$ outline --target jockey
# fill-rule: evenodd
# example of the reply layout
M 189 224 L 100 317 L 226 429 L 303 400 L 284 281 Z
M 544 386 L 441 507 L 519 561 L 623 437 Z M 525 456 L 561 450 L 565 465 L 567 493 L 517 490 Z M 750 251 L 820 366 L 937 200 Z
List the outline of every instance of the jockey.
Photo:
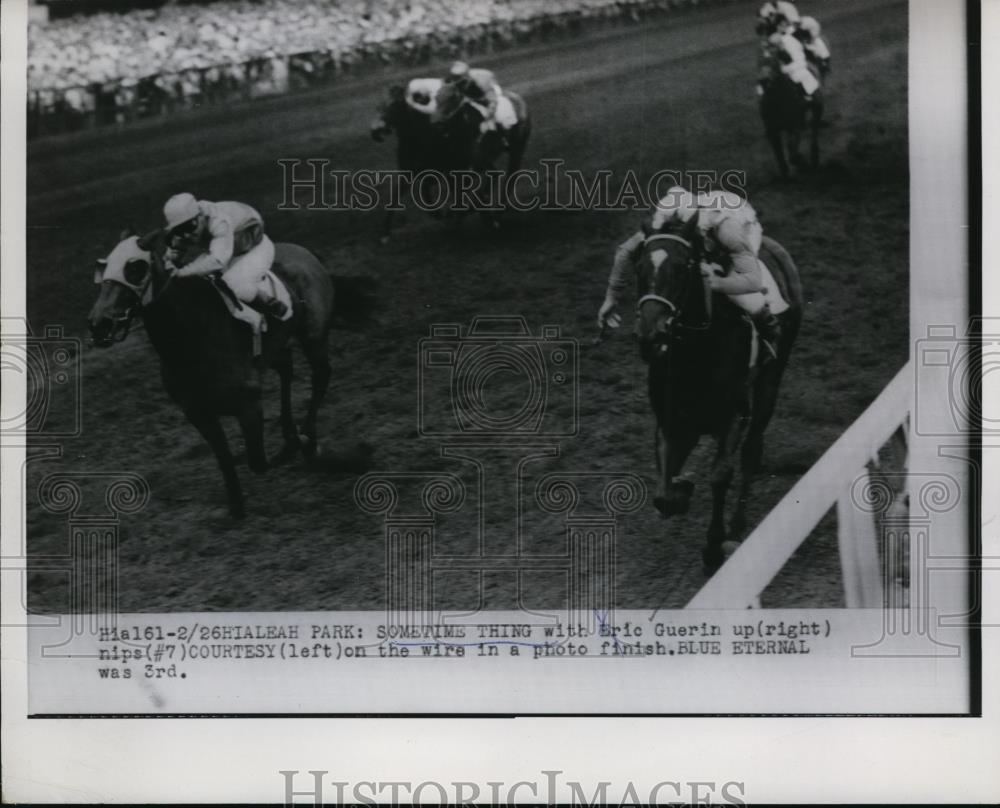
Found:
M 821 27 L 816 19 L 809 16 L 801 17 L 798 27 L 794 31 L 795 37 L 802 43 L 807 60 L 815 66 L 821 75 L 825 77 L 830 69 L 830 60 L 831 56 L 828 46 L 821 34 Z
M 813 95 L 820 86 L 819 81 L 810 69 L 805 50 L 802 43 L 790 30 L 780 31 L 769 36 L 768 42 L 780 65 L 781 72 L 802 88 L 807 100 L 811 100 Z
M 765 39 L 775 32 L 783 32 L 793 28 L 800 22 L 800 15 L 794 4 L 788 0 L 770 0 L 762 5 L 758 13 L 757 22 L 757 34 Z
M 501 109 L 502 91 L 492 71 L 480 68 L 471 68 L 464 62 L 456 61 L 451 67 L 445 82 L 455 85 L 467 100 L 479 110 L 483 117 L 481 132 L 495 131 L 498 127 L 505 129 L 517 123 L 515 114 L 512 119 L 513 108 L 507 103 Z
M 652 213 L 651 226 L 656 231 L 672 219 L 687 223 L 696 213 L 703 242 L 711 250 L 702 259 L 701 272 L 708 289 L 725 295 L 737 306 L 748 314 L 756 327 L 769 358 L 776 358 L 781 327 L 763 294 L 763 277 L 758 255 L 764 232 L 750 203 L 732 192 L 716 191 L 695 195 L 685 189 L 675 186 L 657 204 Z M 645 243 L 645 234 L 641 229 L 620 245 L 616 251 L 604 301 L 598 313 L 598 324 L 602 329 L 619 327 L 621 319 L 616 311 L 619 299 L 626 286 L 629 268 L 634 270 Z
M 263 220 L 259 213 L 248 205 L 232 201 L 211 202 L 198 200 L 190 193 L 180 193 L 169 198 L 163 209 L 169 245 L 173 256 L 183 255 L 189 247 L 201 252 L 194 259 L 174 270 L 178 277 L 211 275 L 216 279 L 221 272 L 221 281 L 237 300 L 265 313 L 284 320 L 291 316 L 291 311 L 277 296 L 270 270 L 275 254 L 274 244 L 263 232 Z

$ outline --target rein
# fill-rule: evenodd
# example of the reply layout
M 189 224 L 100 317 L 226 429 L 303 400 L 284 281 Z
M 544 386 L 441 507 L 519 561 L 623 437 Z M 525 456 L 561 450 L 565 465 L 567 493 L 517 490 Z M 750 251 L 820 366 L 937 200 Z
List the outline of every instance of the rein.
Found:
M 653 293 L 649 293 L 639 298 L 636 307 L 637 313 L 646 302 L 656 302 L 666 305 L 670 311 L 669 316 L 672 321 L 678 319 L 681 310 L 670 300 L 660 295 Z M 647 237 L 643 242 L 644 248 L 658 241 L 673 241 L 681 244 L 690 250 L 694 247 L 690 241 L 677 234 L 665 233 L 658 233 Z M 708 321 L 701 325 L 695 326 L 678 323 L 674 326 L 687 331 L 707 331 L 711 325 L 711 293 L 706 287 L 706 310 L 708 314 Z

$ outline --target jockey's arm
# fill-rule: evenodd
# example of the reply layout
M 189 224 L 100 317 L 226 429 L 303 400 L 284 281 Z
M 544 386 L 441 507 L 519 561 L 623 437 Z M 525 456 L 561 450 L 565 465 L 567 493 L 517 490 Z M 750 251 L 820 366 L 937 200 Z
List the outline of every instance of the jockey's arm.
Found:
M 644 234 L 640 231 L 635 233 L 617 247 L 615 253 L 612 267 L 609 277 L 605 299 L 617 303 L 628 284 L 630 273 L 634 270 L 637 256 L 644 243 Z
M 763 287 L 763 277 L 755 248 L 756 241 L 752 233 L 754 228 L 759 229 L 755 219 L 726 218 L 715 231 L 715 237 L 719 245 L 731 261 L 731 268 L 729 273 L 721 277 L 713 273 L 709 277 L 711 289 L 727 295 L 737 295 L 760 291 Z
M 497 90 L 498 86 L 494 73 L 485 69 L 475 68 L 470 71 L 469 77 L 473 86 L 476 88 L 475 93 L 479 98 L 475 99 L 486 108 L 489 118 L 494 115 L 499 98 Z
M 821 61 L 830 59 L 830 52 L 825 40 L 821 37 L 815 37 L 811 45 L 810 49 L 814 56 Z
M 234 236 L 232 228 L 228 221 L 220 217 L 213 217 L 209 222 L 209 232 L 211 236 L 211 241 L 206 252 L 185 266 L 177 270 L 177 275 L 181 277 L 206 274 L 225 269 L 232 258 L 234 251 Z
M 602 331 L 607 327 L 618 328 L 621 322 L 621 318 L 616 311 L 619 299 L 627 284 L 630 271 L 634 271 L 637 256 L 644 242 L 644 235 L 640 230 L 616 248 L 612 269 L 609 278 L 605 298 L 598 312 L 598 324 Z
M 763 287 L 763 279 L 758 260 L 750 250 L 731 254 L 731 271 L 723 277 L 713 276 L 711 286 L 713 290 L 728 295 L 739 295 L 754 292 L 759 292 Z

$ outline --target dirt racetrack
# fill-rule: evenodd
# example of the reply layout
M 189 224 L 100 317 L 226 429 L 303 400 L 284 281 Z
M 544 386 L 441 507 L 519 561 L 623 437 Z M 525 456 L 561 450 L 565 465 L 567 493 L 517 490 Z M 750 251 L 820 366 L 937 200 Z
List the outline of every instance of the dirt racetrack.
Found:
M 469 219 L 458 229 L 410 211 L 390 244 L 379 244 L 379 213 L 276 210 L 283 193 L 280 158 L 328 158 L 336 168 L 392 168 L 393 148 L 368 139 L 369 122 L 392 72 L 337 87 L 29 143 L 27 295 L 30 324 L 37 335 L 50 323 L 81 339 L 96 290 L 91 281 L 93 262 L 113 245 L 122 226 L 153 227 L 166 196 L 185 189 L 203 198 L 246 200 L 262 211 L 274 240 L 297 242 L 315 251 L 334 274 L 369 275 L 379 282 L 373 322 L 332 334 L 334 381 L 320 420 L 320 438 L 328 449 L 364 440 L 374 448 L 374 470 L 449 470 L 463 478 L 471 497 L 484 495 L 483 525 L 472 505 L 439 520 L 434 553 L 452 557 L 476 551 L 477 535 L 498 554 L 513 554 L 511 485 L 481 485 L 471 465 L 440 456 L 441 441 L 419 436 L 417 420 L 418 348 L 433 323 L 468 323 L 475 315 L 522 315 L 536 335 L 544 324 L 560 325 L 563 337 L 579 340 L 579 434 L 525 472 L 527 484 L 552 471 L 634 472 L 652 486 L 654 470 L 644 368 L 630 339 L 630 303 L 621 332 L 598 348 L 590 345 L 614 247 L 638 223 L 639 213 L 588 211 L 511 213 L 496 233 Z M 908 276 L 907 21 L 904 1 L 845 0 L 832 5 L 804 1 L 799 8 L 820 18 L 834 54 L 821 170 L 781 184 L 756 111 L 753 4 L 727 3 L 663 18 L 652 24 L 589 33 L 580 39 L 504 52 L 487 61 L 504 85 L 522 92 L 535 114 L 527 168 L 551 157 L 588 173 L 605 167 L 621 178 L 630 168 L 643 178 L 658 170 L 742 170 L 765 231 L 786 245 L 800 268 L 807 301 L 804 323 L 765 447 L 765 469 L 748 514 L 754 526 L 880 392 L 908 357 Z M 147 507 L 120 520 L 119 609 L 124 612 L 381 609 L 384 603 L 386 564 L 382 517 L 362 512 L 352 499 L 357 474 L 317 472 L 293 463 L 257 477 L 240 467 L 250 516 L 237 525 L 226 517 L 221 479 L 207 448 L 163 391 L 155 355 L 139 328 L 124 343 L 106 351 L 82 349 L 82 434 L 62 442 L 62 457 L 31 461 L 26 473 L 30 609 L 41 612 L 67 610 L 66 577 L 46 570 L 41 557 L 65 553 L 67 517 L 47 512 L 37 502 L 38 483 L 52 472 L 137 472 L 152 492 Z M 705 581 L 700 559 L 709 505 L 707 444 L 689 464 L 697 484 L 691 514 L 663 522 L 649 504 L 623 520 L 617 553 L 616 601 L 619 608 L 680 608 Z M 764 606 L 841 606 L 842 594 L 834 524 L 828 516 L 765 594 Z M 435 584 L 439 608 L 512 608 L 516 597 L 510 574 L 444 571 Z M 526 518 L 522 549 L 526 553 L 558 552 L 565 535 L 558 519 Z M 524 577 L 520 603 L 528 609 L 561 604 L 561 587 L 544 575 Z M 276 379 L 270 379 L 265 411 L 270 451 L 279 448 Z M 512 379 L 492 393 L 502 408 L 524 393 Z M 297 356 L 296 405 L 301 415 L 305 402 L 304 363 Z M 102 497 L 97 479 L 84 482 L 85 492 Z

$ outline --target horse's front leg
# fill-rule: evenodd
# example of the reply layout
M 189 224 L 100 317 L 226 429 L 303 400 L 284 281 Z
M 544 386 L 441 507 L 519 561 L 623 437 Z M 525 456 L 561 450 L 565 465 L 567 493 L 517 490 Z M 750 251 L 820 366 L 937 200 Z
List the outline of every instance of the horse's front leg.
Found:
M 248 466 L 255 473 L 260 474 L 266 471 L 269 467 L 264 444 L 262 407 L 258 396 L 246 403 L 237 417 L 244 438 Z
M 383 224 L 383 231 L 380 237 L 380 243 L 384 244 L 388 243 L 391 237 L 392 228 L 396 218 L 396 214 L 402 212 L 405 206 L 404 200 L 410 197 L 411 191 L 411 184 L 409 178 L 401 175 L 399 185 L 399 199 L 393 199 L 391 192 L 389 202 L 386 208 Z
M 711 483 L 713 499 L 711 520 L 707 537 L 707 545 L 703 553 L 703 560 L 707 569 L 713 571 L 721 565 L 725 557 L 723 546 L 727 538 L 725 526 L 725 504 L 727 495 L 735 473 L 735 461 L 747 424 L 747 417 L 736 416 L 731 418 L 726 428 L 717 433 L 717 449 L 711 476 Z
M 662 420 L 657 429 L 657 461 L 659 476 L 653 502 L 658 511 L 665 517 L 686 513 L 689 508 L 694 486 L 689 480 L 674 480 L 682 470 L 686 461 L 698 440 L 697 432 L 693 429 L 679 434 L 676 429 L 669 437 Z
M 795 167 L 800 168 L 805 164 L 800 150 L 801 138 L 801 127 L 797 126 L 787 132 L 787 138 L 789 157 L 790 161 Z
M 216 415 L 187 409 L 185 414 L 209 445 L 215 456 L 224 479 L 230 514 L 234 519 L 242 519 L 245 514 L 244 500 L 234 461 L 229 448 L 225 433 Z
M 313 340 L 304 340 L 302 345 L 311 369 L 311 394 L 304 429 L 306 441 L 304 449 L 307 459 L 312 459 L 316 458 L 318 444 L 316 426 L 318 411 L 325 398 L 332 372 L 327 352 L 326 333 Z
M 819 131 L 821 127 L 823 114 L 823 103 L 821 97 L 818 96 L 813 99 L 810 121 L 810 161 L 812 169 L 818 169 L 820 160 L 819 135 Z
M 769 127 L 766 131 L 767 138 L 771 146 L 777 162 L 782 179 L 789 179 L 790 175 L 790 169 L 786 157 L 784 143 L 780 129 Z
M 275 459 L 275 463 L 282 462 L 294 456 L 300 450 L 300 443 L 292 412 L 292 400 L 291 391 L 293 375 L 293 368 L 291 352 L 286 349 L 273 364 L 280 380 L 280 399 L 281 409 L 280 416 L 281 426 L 284 443 L 282 450 Z

